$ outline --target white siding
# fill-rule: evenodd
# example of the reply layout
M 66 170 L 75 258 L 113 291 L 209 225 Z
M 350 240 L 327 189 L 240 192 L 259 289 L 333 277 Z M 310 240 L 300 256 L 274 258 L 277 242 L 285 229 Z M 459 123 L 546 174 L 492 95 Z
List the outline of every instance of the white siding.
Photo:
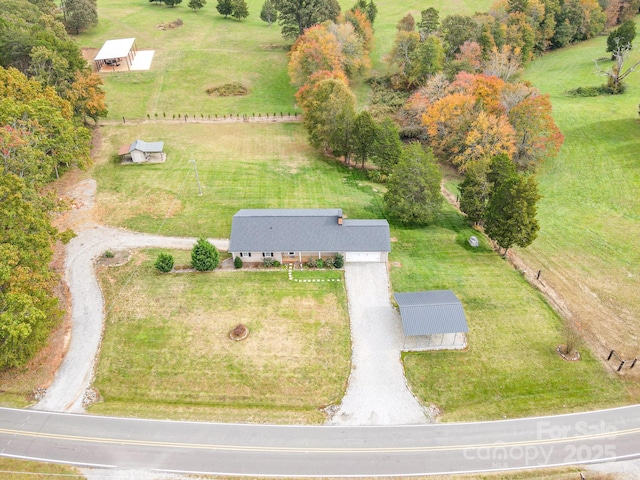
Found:
M 346 252 L 345 257 L 345 262 L 381 262 L 381 252 Z

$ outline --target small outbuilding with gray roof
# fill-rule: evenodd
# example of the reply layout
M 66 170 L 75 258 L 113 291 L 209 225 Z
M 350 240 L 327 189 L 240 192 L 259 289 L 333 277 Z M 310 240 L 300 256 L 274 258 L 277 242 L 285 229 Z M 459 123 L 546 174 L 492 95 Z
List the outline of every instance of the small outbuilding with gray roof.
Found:
M 119 150 L 119 154 L 122 158 L 123 163 L 129 162 L 138 163 L 143 163 L 147 162 L 152 163 L 158 163 L 166 161 L 166 155 L 163 150 L 164 146 L 164 141 L 151 142 L 147 142 L 138 139 L 129 145 L 122 146 Z
M 462 303 L 451 290 L 436 290 L 428 291 L 395 293 L 394 297 L 399 307 L 405 339 L 404 350 L 460 349 L 466 347 L 466 335 L 468 328 Z
M 268 258 L 284 263 L 305 262 L 311 259 L 334 257 L 338 252 L 343 255 L 346 262 L 386 262 L 390 248 L 389 226 L 386 220 L 365 220 L 345 219 L 341 209 L 245 209 L 237 212 L 233 217 L 229 248 L 234 257 L 241 257 L 243 262 L 256 263 Z

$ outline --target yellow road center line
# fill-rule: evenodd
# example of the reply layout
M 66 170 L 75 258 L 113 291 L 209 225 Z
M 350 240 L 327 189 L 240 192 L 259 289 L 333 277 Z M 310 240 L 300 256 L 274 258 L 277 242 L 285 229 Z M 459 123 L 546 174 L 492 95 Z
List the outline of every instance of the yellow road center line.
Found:
M 611 432 L 604 432 L 578 436 L 514 442 L 506 442 L 443 446 L 388 447 L 376 447 L 364 448 L 342 447 L 323 448 L 317 447 L 290 447 L 225 445 L 136 440 L 67 435 L 38 432 L 30 432 L 8 429 L 0 429 L 0 435 L 8 435 L 37 438 L 54 439 L 65 441 L 124 445 L 197 449 L 232 451 L 280 452 L 301 453 L 402 453 L 475 449 L 483 448 L 490 449 L 566 443 L 604 438 L 612 438 L 640 433 L 640 428 Z

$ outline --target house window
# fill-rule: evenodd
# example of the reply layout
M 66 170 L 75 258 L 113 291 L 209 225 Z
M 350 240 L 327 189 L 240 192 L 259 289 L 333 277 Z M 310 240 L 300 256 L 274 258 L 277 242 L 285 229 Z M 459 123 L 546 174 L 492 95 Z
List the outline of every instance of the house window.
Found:
M 262 257 L 272 257 L 274 256 L 273 252 L 262 252 Z
M 246 253 L 240 252 L 239 255 L 241 257 L 251 257 L 251 252 Z
M 295 256 L 295 252 L 289 252 L 289 255 L 293 256 L 294 254 Z

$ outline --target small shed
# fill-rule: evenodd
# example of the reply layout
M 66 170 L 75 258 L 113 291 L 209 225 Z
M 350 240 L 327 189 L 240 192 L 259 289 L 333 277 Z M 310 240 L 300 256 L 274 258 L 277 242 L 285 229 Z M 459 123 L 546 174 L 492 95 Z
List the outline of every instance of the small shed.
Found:
M 127 38 L 125 39 L 121 39 L 107 40 L 102 47 L 94 59 L 95 66 L 98 73 L 104 66 L 111 67 L 115 70 L 117 66 L 118 68 L 123 62 L 129 71 L 137 52 L 137 48 L 135 42 L 135 38 Z
M 462 349 L 466 347 L 466 335 L 468 328 L 462 303 L 451 290 L 435 290 L 429 291 L 395 293 L 394 298 L 399 306 L 404 336 L 404 350 L 413 350 Z
M 133 163 L 146 163 L 144 162 L 157 163 L 164 162 L 166 159 L 166 155 L 163 150 L 164 145 L 164 141 L 151 142 L 147 142 L 137 139 L 132 144 L 122 146 L 119 150 L 119 154 L 122 158 L 123 163 L 129 161 Z

